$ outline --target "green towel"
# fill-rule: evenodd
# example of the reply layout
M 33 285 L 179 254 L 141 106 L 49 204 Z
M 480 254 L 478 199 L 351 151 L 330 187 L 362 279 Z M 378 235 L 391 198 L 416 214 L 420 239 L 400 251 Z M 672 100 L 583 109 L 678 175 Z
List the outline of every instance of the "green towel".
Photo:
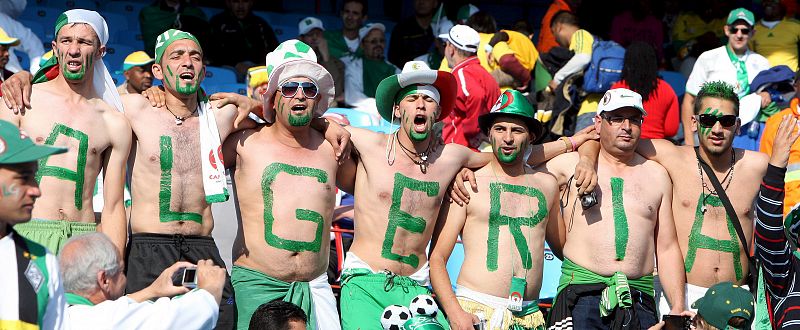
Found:
M 569 285 L 574 284 L 580 285 L 587 284 L 604 284 L 607 286 L 603 291 L 601 295 L 600 306 L 600 312 L 603 317 L 610 315 L 615 308 L 631 308 L 633 304 L 630 287 L 654 297 L 654 277 L 652 274 L 643 276 L 636 279 L 629 279 L 621 272 L 616 272 L 611 276 L 607 277 L 595 273 L 574 263 L 568 259 L 564 259 L 561 269 L 562 273 L 559 281 L 558 294 Z

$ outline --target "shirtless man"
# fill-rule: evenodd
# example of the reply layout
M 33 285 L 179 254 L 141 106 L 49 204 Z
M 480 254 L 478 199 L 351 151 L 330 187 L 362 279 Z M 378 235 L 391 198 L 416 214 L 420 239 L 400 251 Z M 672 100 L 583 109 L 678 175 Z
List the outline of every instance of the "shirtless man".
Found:
M 769 159 L 764 153 L 732 148 L 732 142 L 740 124 L 737 118 L 739 101 L 732 87 L 722 82 L 711 82 L 704 84 L 696 97 L 691 129 L 699 134 L 699 156 L 711 166 L 730 199 L 748 242 L 742 244 L 729 218 L 706 173 L 701 171 L 693 146 L 676 146 L 665 140 L 642 140 L 636 151 L 647 159 L 656 161 L 666 169 L 672 180 L 673 197 L 672 210 L 684 261 L 687 280 L 687 301 L 691 302 L 702 297 L 707 289 L 717 283 L 728 281 L 738 285 L 747 284 L 749 269 L 748 250 L 743 247 L 752 245 L 754 211 L 753 204 L 758 192 L 761 180 L 765 174 Z M 662 298 L 659 307 L 662 313 L 671 307 Z M 665 276 L 659 276 L 663 283 Z
M 264 95 L 265 109 L 273 110 L 259 114 L 274 124 L 239 131 L 226 140 L 224 148 L 229 167 L 235 163 L 234 177 L 242 223 L 234 245 L 234 264 L 231 275 L 236 293 L 239 329 L 247 329 L 253 313 L 262 303 L 278 299 L 291 302 L 301 307 L 309 317 L 309 329 L 340 329 L 336 301 L 326 276 L 330 244 L 329 236 L 336 192 L 338 163 L 334 157 L 334 149 L 324 138 L 322 134 L 309 127 L 312 117 L 320 117 L 334 96 L 334 82 L 329 72 L 317 63 L 310 47 L 296 40 L 288 40 L 267 56 L 267 64 L 272 67 Z
M 501 96 L 501 100 L 491 112 L 479 118 L 480 128 L 490 139 L 494 156 L 490 164 L 475 172 L 478 191 L 467 206 L 461 207 L 452 203 L 444 203 L 434 230 L 430 253 L 431 281 L 443 310 L 447 313 L 451 328 L 461 330 L 472 330 L 474 324 L 485 321 L 486 329 L 510 329 L 514 324 L 529 329 L 544 329 L 545 322 L 537 302 L 542 279 L 545 231 L 557 238 L 560 219 L 557 181 L 552 175 L 534 170 L 526 166 L 523 157 L 525 151 L 542 131 L 542 124 L 534 118 L 534 110 L 521 93 L 514 90 L 507 90 Z M 455 294 L 452 288 L 446 265 L 460 234 L 465 254 Z M 517 304 L 510 306 L 510 291 L 519 294 Z M 486 317 L 480 321 L 475 314 L 481 314 Z
M 472 152 L 465 147 L 455 144 L 444 145 L 430 134 L 434 122 L 446 117 L 453 107 L 456 90 L 454 77 L 447 72 L 428 70 L 409 71 L 408 64 L 403 73 L 385 78 L 377 87 L 376 100 L 379 113 L 386 121 L 400 123 L 399 131 L 388 135 L 347 126 L 359 158 L 354 168 L 349 168 L 340 175 L 340 182 L 355 183 L 355 238 L 343 264 L 341 303 L 342 324 L 344 329 L 370 329 L 378 326 L 381 312 L 389 305 L 396 304 L 407 306 L 416 295 L 428 294 L 429 272 L 426 252 L 443 198 L 449 184 L 462 167 L 482 167 L 490 161 L 491 155 Z M 564 142 L 556 141 L 535 147 L 530 159 L 548 159 L 564 151 Z M 590 134 L 583 131 L 581 137 L 573 138 L 578 145 Z M 437 317 L 440 323 L 446 324 L 441 312 Z
M 115 105 L 108 96 L 117 92 L 112 88 L 108 89 L 107 74 L 102 59 L 108 35 L 103 18 L 95 12 L 84 10 L 71 10 L 62 14 L 57 21 L 52 46 L 54 54 L 51 65 L 45 65 L 41 72 L 46 72 L 51 80 L 33 86 L 29 112 L 21 112 L 0 104 L 0 118 L 16 124 L 38 143 L 67 146 L 70 152 L 41 159 L 36 176 L 42 190 L 48 193 L 36 200 L 33 212 L 34 221 L 14 227 L 18 232 L 57 253 L 66 240 L 73 235 L 95 230 L 95 219 L 92 202 L 95 181 L 101 169 L 105 172 L 103 186 L 105 207 L 102 212 L 99 230 L 109 236 L 120 251 L 124 250 L 127 237 L 127 223 L 123 200 L 123 192 L 126 160 L 131 146 L 131 128 L 121 112 L 121 105 Z M 36 75 L 45 81 L 44 75 Z

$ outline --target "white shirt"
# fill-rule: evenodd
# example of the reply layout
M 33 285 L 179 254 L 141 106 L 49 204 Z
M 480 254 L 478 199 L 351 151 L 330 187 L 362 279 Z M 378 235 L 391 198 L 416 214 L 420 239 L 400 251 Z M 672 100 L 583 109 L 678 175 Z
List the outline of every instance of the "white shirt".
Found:
M 350 52 L 355 53 L 360 45 L 360 39 L 358 38 L 353 39 L 349 39 L 345 36 L 343 34 L 343 38 L 346 43 L 347 47 L 349 48 Z
M 11 233 L 0 239 L 0 323 L 11 321 L 12 329 L 15 322 L 19 320 L 18 275 L 15 243 L 12 237 L 13 233 Z M 46 285 L 50 299 L 45 310 L 45 314 L 42 319 L 41 329 L 65 329 L 64 312 L 66 305 L 63 286 L 60 277 L 57 260 L 53 254 L 48 251 L 46 255 L 46 270 L 48 277 L 48 282 L 40 285 Z
M 703 84 L 710 81 L 723 81 L 734 86 L 734 90 L 738 95 L 742 90 L 737 81 L 736 69 L 730 59 L 724 46 L 719 47 L 705 52 L 699 56 L 689 77 L 686 86 L 686 92 L 696 96 Z M 748 49 L 743 58 L 747 71 L 749 83 L 762 71 L 770 68 L 768 60 L 762 56 L 749 50 Z
M 30 72 L 34 73 L 38 70 L 40 58 L 45 52 L 42 42 L 32 31 L 20 23 L 4 13 L 0 13 L 0 27 L 11 37 L 20 39 L 20 45 L 13 47 L 9 53 L 9 61 L 4 68 L 15 73 L 22 69 L 18 59 L 14 53 L 14 49 L 19 50 L 27 54 L 30 61 Z
M 161 298 L 153 302 L 148 301 L 139 303 L 125 296 L 113 301 L 109 300 L 93 306 L 83 305 L 68 306 L 65 321 L 72 329 L 90 330 L 95 329 L 146 329 L 150 330 L 159 329 L 179 329 L 183 330 L 204 329 L 212 329 L 216 324 L 219 314 L 219 307 L 211 293 L 201 289 L 197 289 L 175 299 Z
M 373 116 L 374 123 L 380 122 L 380 117 L 377 111 L 377 107 L 374 98 L 369 97 L 364 94 L 363 77 L 363 62 L 361 58 L 354 56 L 347 56 L 340 58 L 345 65 L 345 103 L 353 107 L 358 111 L 365 112 Z M 399 69 L 395 68 L 396 73 L 400 73 Z

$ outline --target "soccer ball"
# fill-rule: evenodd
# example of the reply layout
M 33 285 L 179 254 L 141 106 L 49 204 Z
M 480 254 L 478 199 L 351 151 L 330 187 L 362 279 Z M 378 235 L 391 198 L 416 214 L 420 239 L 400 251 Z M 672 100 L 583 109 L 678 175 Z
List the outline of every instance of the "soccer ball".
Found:
M 409 306 L 412 316 L 421 315 L 425 315 L 433 317 L 436 317 L 439 309 L 433 298 L 429 295 L 422 294 L 413 298 Z
M 381 324 L 384 330 L 400 330 L 405 322 L 411 318 L 411 313 L 407 307 L 399 305 L 391 305 L 385 308 L 381 316 Z

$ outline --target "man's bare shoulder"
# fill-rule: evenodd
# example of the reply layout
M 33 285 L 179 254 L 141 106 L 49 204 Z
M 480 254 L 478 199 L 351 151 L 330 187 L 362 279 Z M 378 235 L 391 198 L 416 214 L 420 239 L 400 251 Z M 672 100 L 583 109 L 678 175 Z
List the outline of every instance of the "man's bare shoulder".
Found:
M 644 180 L 651 180 L 655 183 L 671 182 L 671 180 L 667 170 L 661 163 L 651 160 L 646 159 L 642 157 L 641 167 L 644 172 L 639 175 L 639 179 Z
M 223 101 L 219 100 L 211 100 L 213 101 L 209 101 L 209 103 L 214 109 L 218 109 L 220 111 L 236 111 L 236 106 L 232 104 L 227 104 L 222 107 L 219 107 L 219 104 Z
M 123 105 L 125 113 L 136 114 L 151 107 L 150 102 L 143 95 L 135 93 L 131 93 L 129 94 L 121 95 L 121 98 Z
M 579 154 L 576 152 L 572 152 L 570 153 L 565 153 L 557 156 L 548 161 L 542 165 L 536 168 L 540 170 L 543 166 L 549 171 L 565 166 L 572 166 L 572 170 L 578 162 L 579 160 Z
M 542 185 L 546 185 L 558 188 L 558 183 L 557 179 L 553 174 L 536 169 L 528 167 L 526 167 L 526 176 L 527 176 L 536 181 L 536 183 Z
M 741 156 L 745 170 L 750 173 L 757 173 L 758 177 L 762 177 L 766 172 L 768 166 L 769 160 L 769 156 L 766 154 L 761 152 L 748 150 L 739 149 L 735 149 Z

